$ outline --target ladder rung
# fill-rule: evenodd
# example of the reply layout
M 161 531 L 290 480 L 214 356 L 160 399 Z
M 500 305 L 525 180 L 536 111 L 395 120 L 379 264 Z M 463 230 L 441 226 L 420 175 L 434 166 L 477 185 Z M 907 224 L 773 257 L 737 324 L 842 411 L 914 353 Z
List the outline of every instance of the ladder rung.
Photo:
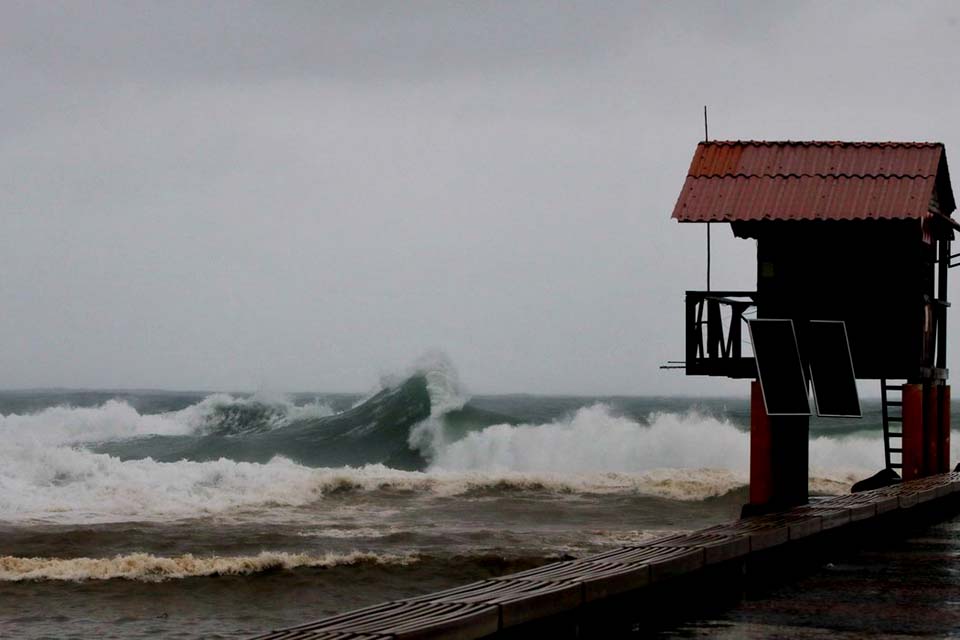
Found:
M 902 406 L 902 401 L 888 401 L 885 403 L 889 406 Z
M 902 453 L 903 450 L 900 448 L 890 448 L 888 451 L 891 453 Z
M 891 468 L 895 468 L 898 469 L 902 468 L 902 464 L 900 463 L 896 463 L 890 462 L 892 463 L 888 466 Z
M 902 432 L 888 432 L 887 435 L 890 438 L 901 438 L 902 436 Z
M 898 391 L 902 390 L 902 385 L 885 385 L 882 387 L 886 390 L 893 391 Z
M 903 420 L 902 416 L 888 416 L 887 419 L 888 422 L 902 422 Z

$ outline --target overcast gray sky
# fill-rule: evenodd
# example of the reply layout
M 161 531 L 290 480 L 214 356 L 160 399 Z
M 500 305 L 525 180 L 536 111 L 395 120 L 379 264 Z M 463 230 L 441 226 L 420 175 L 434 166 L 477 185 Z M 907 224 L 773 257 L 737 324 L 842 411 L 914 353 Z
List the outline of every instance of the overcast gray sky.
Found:
M 745 384 L 698 380 L 656 369 L 666 359 L 682 357 L 683 290 L 704 286 L 703 226 L 679 226 L 669 218 L 702 128 L 702 106 L 708 103 L 712 138 L 934 140 L 945 141 L 950 158 L 960 158 L 960 85 L 955 81 L 960 11 L 954 3 L 636 2 L 5 2 L 0 8 L 0 387 L 32 386 L 364 390 L 384 372 L 401 370 L 430 348 L 446 351 L 475 392 L 624 393 L 746 392 Z M 716 228 L 714 286 L 753 288 L 754 245 Z

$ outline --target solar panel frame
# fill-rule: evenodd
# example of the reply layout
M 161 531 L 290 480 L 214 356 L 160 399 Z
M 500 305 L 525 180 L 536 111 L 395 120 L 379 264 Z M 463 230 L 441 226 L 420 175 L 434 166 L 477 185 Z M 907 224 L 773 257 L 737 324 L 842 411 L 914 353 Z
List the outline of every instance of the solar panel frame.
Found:
M 820 401 L 817 396 L 816 387 L 816 377 L 814 373 L 813 361 L 812 357 L 808 363 L 810 374 L 811 387 L 817 414 L 820 417 L 837 418 L 862 418 L 862 406 L 859 399 L 859 393 L 856 384 L 856 373 L 854 365 L 845 321 L 839 320 L 809 320 L 811 327 L 816 324 L 839 324 L 842 326 L 845 346 L 850 366 L 850 371 L 853 377 L 853 383 L 852 387 L 858 410 L 857 414 L 834 414 L 822 413 L 820 407 Z
M 760 383 L 765 410 L 768 416 L 810 416 L 809 392 L 806 386 L 806 374 L 800 354 L 794 323 L 792 319 L 776 318 L 755 318 L 747 321 L 753 347 L 758 377 Z M 755 323 L 789 323 L 801 381 L 805 392 L 806 412 L 771 412 L 769 407 L 767 389 L 764 385 L 760 358 L 757 352 L 754 328 Z

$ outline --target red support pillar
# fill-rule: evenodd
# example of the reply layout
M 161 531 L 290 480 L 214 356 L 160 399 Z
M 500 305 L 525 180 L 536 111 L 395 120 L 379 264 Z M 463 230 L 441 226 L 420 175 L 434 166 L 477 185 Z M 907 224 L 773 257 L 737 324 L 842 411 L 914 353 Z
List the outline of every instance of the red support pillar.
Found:
M 773 472 L 772 467 L 773 459 L 772 448 L 771 425 L 770 419 L 766 412 L 761 388 L 759 382 L 755 380 L 751 382 L 751 404 L 750 453 L 750 474 L 749 495 L 750 505 L 767 505 L 773 500 Z
M 924 387 L 924 470 L 923 475 L 927 476 L 939 473 L 940 455 L 940 441 L 938 412 L 939 406 L 939 393 L 937 385 L 926 383 Z
M 927 383 L 903 385 L 903 447 L 902 458 L 903 462 L 902 477 L 907 480 L 950 471 L 950 431 L 951 427 L 950 404 L 950 386 Z
M 760 383 L 753 380 L 751 387 L 750 503 L 759 510 L 783 508 L 806 503 L 808 498 L 809 418 L 805 416 L 767 416 Z
M 902 388 L 902 413 L 903 417 L 902 428 L 902 478 L 906 481 L 924 476 L 924 463 L 925 441 L 924 435 L 923 386 L 919 384 L 905 384 Z
M 943 385 L 938 387 L 939 390 L 938 401 L 939 408 L 938 413 L 938 435 L 940 448 L 939 453 L 939 473 L 946 473 L 951 471 L 950 448 L 951 426 L 951 411 L 950 396 L 951 394 L 949 385 Z

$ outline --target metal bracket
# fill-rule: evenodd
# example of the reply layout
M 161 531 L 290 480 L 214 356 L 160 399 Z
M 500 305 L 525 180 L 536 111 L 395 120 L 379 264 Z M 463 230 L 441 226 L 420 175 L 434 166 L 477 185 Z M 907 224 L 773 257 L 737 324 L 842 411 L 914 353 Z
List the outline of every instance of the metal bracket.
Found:
M 686 369 L 686 361 L 667 361 L 667 364 L 659 366 L 659 369 L 663 370 L 664 369 Z

